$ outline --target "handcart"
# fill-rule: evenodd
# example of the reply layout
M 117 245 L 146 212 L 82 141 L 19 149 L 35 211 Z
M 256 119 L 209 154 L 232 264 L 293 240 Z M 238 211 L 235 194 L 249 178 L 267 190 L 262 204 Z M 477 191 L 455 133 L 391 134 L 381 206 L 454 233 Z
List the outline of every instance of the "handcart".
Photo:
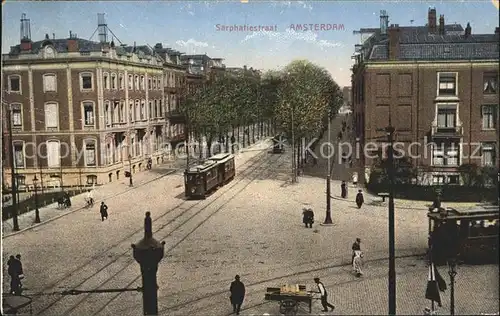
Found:
M 295 285 L 285 285 L 281 287 L 274 288 L 270 287 L 267 288 L 265 296 L 265 300 L 276 301 L 280 302 L 280 313 L 287 316 L 291 316 L 296 315 L 298 311 L 298 307 L 299 303 L 304 303 L 308 304 L 309 309 L 309 313 L 312 313 L 312 299 L 313 301 L 312 292 L 306 291 L 306 286 L 297 284 Z

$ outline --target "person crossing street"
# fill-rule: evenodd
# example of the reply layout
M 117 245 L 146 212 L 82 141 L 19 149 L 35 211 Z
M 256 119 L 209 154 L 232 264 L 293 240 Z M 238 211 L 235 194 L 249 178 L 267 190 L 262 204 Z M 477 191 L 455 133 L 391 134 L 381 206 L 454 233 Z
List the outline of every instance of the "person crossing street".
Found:
M 335 308 L 335 306 L 329 303 L 327 299 L 328 294 L 324 285 L 321 281 L 320 283 L 320 279 L 316 277 L 314 280 L 318 287 L 319 292 L 321 296 L 321 303 L 323 307 L 323 312 L 328 312 L 328 308 L 332 309 L 331 310 L 332 312 Z

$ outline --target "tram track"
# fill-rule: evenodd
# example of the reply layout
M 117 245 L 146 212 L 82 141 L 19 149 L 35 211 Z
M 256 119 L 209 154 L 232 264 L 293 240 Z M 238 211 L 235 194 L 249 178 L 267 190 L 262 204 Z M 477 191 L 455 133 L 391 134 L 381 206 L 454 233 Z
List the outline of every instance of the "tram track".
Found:
M 262 156 L 267 156 L 267 151 L 264 151 L 243 164 L 242 166 L 249 165 L 242 170 L 237 170 L 237 174 L 234 180 L 225 186 L 216 191 L 206 200 L 199 201 L 194 204 L 184 201 L 176 205 L 158 217 L 153 220 L 156 224 L 167 217 L 167 215 L 175 215 L 173 218 L 158 226 L 154 231 L 156 233 L 160 232 L 167 227 L 184 216 L 189 217 L 182 222 L 161 238 L 162 239 L 169 237 L 181 229 L 187 223 L 197 215 L 220 199 L 227 192 L 246 179 L 248 174 L 266 164 L 270 159 Z M 80 287 L 93 279 L 98 278 L 101 272 L 111 269 L 111 266 L 123 257 L 130 258 L 130 256 L 126 256 L 130 251 L 130 243 L 127 241 L 144 230 L 142 228 L 127 236 L 98 254 L 79 267 L 44 289 L 43 291 L 50 289 L 74 275 L 77 271 L 80 272 L 85 267 L 89 267 L 89 264 L 94 262 L 95 258 L 99 257 L 117 248 L 126 248 L 126 250 L 120 252 L 118 256 L 102 266 L 92 273 L 81 281 L 71 286 L 73 288 Z M 127 260 L 124 267 L 113 273 L 97 286 L 101 287 L 118 275 L 124 270 L 131 266 L 134 260 Z M 61 301 L 63 296 L 43 308 L 36 314 L 41 314 L 47 311 Z M 67 314 L 76 308 L 87 299 L 87 295 L 70 309 L 63 314 Z M 173 250 L 193 232 L 190 232 L 168 251 Z M 208 202 L 206 205 L 197 210 L 195 209 L 198 205 Z M 194 229 L 196 230 L 202 224 L 202 223 Z M 176 211 L 180 211 L 179 214 L 175 214 Z

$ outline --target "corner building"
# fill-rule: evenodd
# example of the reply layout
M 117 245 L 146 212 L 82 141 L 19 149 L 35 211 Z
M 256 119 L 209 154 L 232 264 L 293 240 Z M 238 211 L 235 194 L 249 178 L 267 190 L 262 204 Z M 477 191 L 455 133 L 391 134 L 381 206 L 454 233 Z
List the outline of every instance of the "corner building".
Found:
M 446 25 L 442 14 L 437 24 L 435 9 L 428 9 L 428 25 L 403 27 L 396 24 L 388 25 L 388 17 L 383 10 L 380 17 L 380 28 L 362 29 L 356 32 L 368 37 L 356 46 L 352 78 L 353 119 L 357 138 L 365 151 L 361 150 L 360 158 L 357 162 L 357 170 L 367 181 L 374 159 L 368 158 L 382 155 L 382 142 L 387 142 L 385 128 L 391 123 L 396 130 L 395 140 L 406 154 L 414 156 L 413 163 L 419 170 L 420 184 L 461 184 L 458 166 L 467 163 L 474 163 L 480 166 L 499 166 L 498 159 L 499 94 L 498 85 L 499 50 L 499 31 L 497 27 L 493 34 L 473 34 L 469 22 L 464 30 L 460 24 Z M 367 143 L 379 143 L 369 147 Z

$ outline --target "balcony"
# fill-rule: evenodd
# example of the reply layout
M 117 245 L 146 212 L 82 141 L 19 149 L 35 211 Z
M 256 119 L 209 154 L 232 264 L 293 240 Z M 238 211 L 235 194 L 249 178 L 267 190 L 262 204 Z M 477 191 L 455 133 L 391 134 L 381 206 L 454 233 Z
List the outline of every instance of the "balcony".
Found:
M 170 122 L 174 124 L 181 123 L 185 122 L 185 118 L 184 114 L 177 109 L 175 109 L 166 113 L 166 117 L 168 118 Z
M 461 125 L 457 125 L 453 127 L 445 127 L 441 126 L 433 125 L 431 130 L 431 134 L 433 138 L 459 138 L 463 136 L 463 128 Z

